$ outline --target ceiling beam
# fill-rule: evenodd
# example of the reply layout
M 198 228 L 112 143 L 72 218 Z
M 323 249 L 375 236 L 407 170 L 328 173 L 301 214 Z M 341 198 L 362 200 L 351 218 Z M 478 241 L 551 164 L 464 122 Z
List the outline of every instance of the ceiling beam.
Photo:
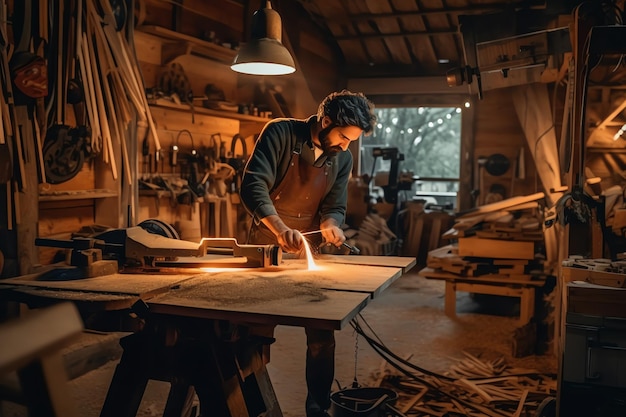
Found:
M 367 95 L 386 94 L 453 94 L 470 96 L 468 85 L 451 87 L 447 84 L 445 76 L 436 77 L 432 76 L 430 77 L 401 77 L 379 78 L 349 78 L 347 88 L 353 91 L 361 91 Z
M 335 36 L 335 39 L 339 41 L 341 40 L 368 39 L 380 39 L 400 37 L 419 36 L 428 36 L 451 35 L 458 35 L 461 33 L 457 30 L 440 30 L 438 31 L 408 31 L 393 33 L 379 33 L 363 34 L 353 35 Z
M 403 11 L 388 13 L 381 13 L 373 14 L 369 13 L 355 14 L 348 16 L 339 16 L 332 18 L 326 18 L 327 21 L 334 22 L 344 22 L 347 20 L 352 21 L 375 20 L 389 18 L 405 18 L 425 16 L 439 14 L 448 14 L 474 12 L 482 12 L 496 10 L 500 10 L 512 7 L 534 8 L 541 7 L 545 8 L 546 4 L 545 0 L 521 0 L 523 1 L 494 3 L 486 5 L 469 6 L 461 7 L 450 7 L 417 11 Z

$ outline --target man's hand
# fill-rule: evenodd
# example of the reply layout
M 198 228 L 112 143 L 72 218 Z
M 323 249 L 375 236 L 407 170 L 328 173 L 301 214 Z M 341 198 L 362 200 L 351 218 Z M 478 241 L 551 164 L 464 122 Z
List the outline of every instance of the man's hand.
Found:
M 288 229 L 283 231 L 277 235 L 277 240 L 278 244 L 284 252 L 291 253 L 295 253 L 300 251 L 303 247 L 304 243 L 304 239 L 301 233 L 294 229 Z
M 332 244 L 337 247 L 339 247 L 345 242 L 346 238 L 342 229 L 333 223 L 334 224 L 326 224 L 321 226 L 321 232 L 325 243 Z
M 289 228 L 278 215 L 269 215 L 261 220 L 276 237 L 278 244 L 284 252 L 291 253 L 299 252 L 303 248 L 304 242 L 304 238 L 299 231 Z

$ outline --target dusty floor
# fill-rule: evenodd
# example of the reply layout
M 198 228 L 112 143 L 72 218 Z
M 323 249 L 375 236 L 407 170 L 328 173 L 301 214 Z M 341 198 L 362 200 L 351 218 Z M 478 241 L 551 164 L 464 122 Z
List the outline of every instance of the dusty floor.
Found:
M 457 293 L 457 319 L 451 319 L 443 313 L 444 282 L 435 280 L 427 280 L 414 273 L 409 273 L 400 278 L 381 296 L 365 308 L 361 316 L 378 336 L 393 352 L 419 366 L 434 372 L 444 373 L 463 356 L 463 350 L 485 358 L 503 357 L 511 366 L 541 370 L 545 373 L 557 373 L 557 364 L 550 348 L 544 355 L 534 355 L 517 358 L 512 357 L 513 334 L 517 326 L 515 314 L 516 300 L 499 296 L 484 300 L 465 293 Z M 271 361 L 267 367 L 284 417 L 304 417 L 304 401 L 306 393 L 304 379 L 305 338 L 302 328 L 279 326 L 275 333 L 276 340 L 271 349 Z M 336 334 L 336 373 L 337 387 L 347 387 L 356 379 L 363 387 L 374 383 L 380 373 L 384 360 L 348 326 Z M 71 381 L 70 390 L 77 403 L 80 417 L 98 417 L 116 362 L 110 362 Z M 138 415 L 146 417 L 161 415 L 168 388 L 168 384 L 151 381 Z M 4 404 L 0 417 L 21 417 L 26 415 L 22 408 Z

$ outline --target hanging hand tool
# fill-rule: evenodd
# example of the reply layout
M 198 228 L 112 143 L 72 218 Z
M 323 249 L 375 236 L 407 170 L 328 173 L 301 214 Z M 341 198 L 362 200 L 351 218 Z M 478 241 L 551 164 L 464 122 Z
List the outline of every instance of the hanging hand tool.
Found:
M 17 155 L 12 156 L 12 161 L 17 156 L 17 164 L 19 168 L 19 184 L 21 189 L 26 188 L 26 179 L 24 163 L 24 157 L 20 132 L 18 127 L 19 125 L 16 114 L 15 107 L 14 98 L 7 52 L 9 43 L 5 23 L 0 23 L 0 59 L 2 66 L 0 70 L 2 73 L 2 81 L 5 91 L 0 104 L 5 135 L 13 139 L 13 143 L 7 142 L 9 144 L 8 149 L 9 153 L 12 153 L 14 145 Z M 2 22 L 6 22 L 6 9 L 3 10 Z

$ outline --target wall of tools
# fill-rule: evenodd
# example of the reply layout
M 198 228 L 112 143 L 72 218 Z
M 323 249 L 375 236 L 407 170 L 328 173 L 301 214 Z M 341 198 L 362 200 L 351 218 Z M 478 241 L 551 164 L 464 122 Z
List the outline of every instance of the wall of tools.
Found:
M 139 171 L 139 222 L 149 218 L 157 218 L 173 225 L 182 239 L 197 241 L 202 237 L 234 237 L 245 241 L 247 215 L 239 204 L 238 189 L 243 168 L 257 136 L 271 115 L 254 94 L 259 79 L 243 80 L 229 68 L 235 51 L 157 27 L 138 27 L 134 37 L 138 59 L 147 88 L 147 94 L 161 148 L 156 147 L 149 132 L 140 140 Z
M 259 119 L 248 121 L 197 113 L 192 116 L 188 110 L 155 105 L 152 109 L 162 147 L 158 150 L 151 146 L 147 137 L 143 139 L 139 185 L 139 221 L 155 217 L 175 226 L 182 239 L 197 241 L 202 237 L 236 237 L 241 240 L 245 238 L 247 216 L 239 203 L 238 191 L 243 168 L 254 143 L 255 135 L 244 136 L 239 132 L 254 129 L 247 124 L 255 125 L 257 134 L 267 120 Z
M 7 243 L 0 250 L 16 263 L 6 275 L 27 274 L 33 265 L 50 263 L 58 259 L 56 251 L 33 246 L 36 237 L 69 238 L 73 233 L 103 228 L 132 226 L 148 218 L 158 218 L 178 227 L 181 236 L 195 240 L 200 236 L 235 236 L 245 228 L 237 193 L 239 175 L 257 134 L 269 119 L 270 112 L 254 103 L 258 80 L 238 77 L 228 66 L 237 51 L 171 32 L 146 33 L 132 24 L 132 2 L 113 2 L 108 0 L 20 1 L 2 2 L 0 35 L 2 72 L 0 147 L 6 149 L 2 181 L 2 205 L 8 222 L 0 229 Z

